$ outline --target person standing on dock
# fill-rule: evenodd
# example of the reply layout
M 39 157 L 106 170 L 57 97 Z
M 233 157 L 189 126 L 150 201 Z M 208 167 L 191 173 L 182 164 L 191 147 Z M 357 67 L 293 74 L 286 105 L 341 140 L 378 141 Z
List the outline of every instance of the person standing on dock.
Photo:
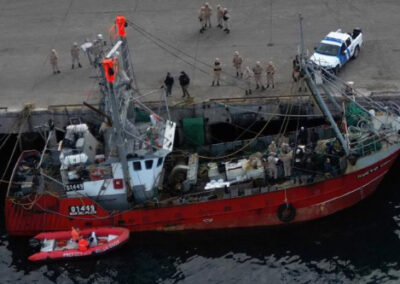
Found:
M 213 87 L 215 83 L 216 80 L 216 85 L 219 86 L 220 86 L 220 75 L 222 71 L 222 67 L 219 58 L 216 58 L 214 64 L 214 70 L 213 68 L 214 74 L 212 84 Z
M 201 28 L 200 29 L 200 33 L 202 33 L 206 30 L 205 19 L 205 15 L 204 17 L 205 12 L 205 8 L 203 5 L 200 9 L 198 17 L 200 24 Z
M 261 84 L 262 91 L 263 90 L 265 90 L 265 88 L 262 84 L 261 81 L 261 77 L 263 70 L 261 66 L 261 62 L 259 61 L 257 61 L 255 66 L 253 68 L 254 77 L 256 85 L 256 89 L 259 89 Z
M 266 88 L 269 88 L 270 84 L 273 89 L 274 87 L 274 80 L 275 68 L 272 61 L 270 61 L 267 66 L 266 69 L 267 84 Z
M 61 73 L 58 67 L 58 55 L 55 49 L 52 49 L 50 55 L 50 63 L 52 67 L 53 73 L 54 74 Z
M 233 60 L 233 64 L 236 70 L 236 77 L 243 77 L 243 73 L 241 67 L 243 60 L 241 56 L 240 56 L 238 51 L 235 51 L 234 53 Z
M 180 86 L 181 86 L 183 94 L 182 98 L 184 98 L 186 95 L 189 99 L 190 97 L 190 95 L 188 91 L 188 87 L 190 83 L 190 79 L 188 75 L 183 71 L 181 71 L 181 75 L 179 77 Z
M 174 83 L 174 79 L 171 75 L 170 72 L 167 72 L 167 75 L 164 81 L 164 84 L 166 88 L 166 95 L 169 96 L 170 96 L 172 92 L 172 88 Z
M 205 26 L 207 29 L 207 25 L 208 23 L 208 27 L 211 28 L 211 23 L 210 19 L 212 14 L 212 8 L 208 2 L 207 1 L 204 5 L 204 12 Z
M 228 12 L 228 9 L 226 8 L 224 8 L 223 13 L 224 29 L 223 29 L 227 34 L 230 33 L 229 24 L 229 20 L 230 16 Z
M 247 66 L 244 71 L 243 76 L 243 78 L 245 82 L 246 86 L 245 95 L 249 95 L 252 94 L 251 86 L 252 76 L 253 78 L 253 73 L 250 68 L 251 67 Z
M 82 66 L 79 59 L 80 49 L 78 46 L 79 45 L 75 42 L 74 42 L 71 48 L 72 65 L 72 69 L 74 69 L 75 65 L 75 61 L 80 69 Z
M 217 27 L 221 29 L 223 28 L 223 7 L 222 9 L 221 5 L 217 5 L 216 18 L 217 16 Z

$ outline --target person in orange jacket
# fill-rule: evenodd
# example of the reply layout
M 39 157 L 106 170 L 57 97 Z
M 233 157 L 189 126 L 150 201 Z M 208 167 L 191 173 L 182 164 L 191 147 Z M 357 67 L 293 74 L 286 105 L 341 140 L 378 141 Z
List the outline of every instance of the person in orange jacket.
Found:
M 78 242 L 81 237 L 79 229 L 76 227 L 72 227 L 71 230 L 71 235 L 72 241 L 77 242 Z

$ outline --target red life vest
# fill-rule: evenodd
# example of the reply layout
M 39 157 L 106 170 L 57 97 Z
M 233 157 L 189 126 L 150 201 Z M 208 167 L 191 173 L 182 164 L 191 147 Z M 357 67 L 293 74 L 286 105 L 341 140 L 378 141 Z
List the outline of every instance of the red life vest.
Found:
M 123 37 L 127 36 L 126 35 L 125 27 L 127 26 L 126 19 L 124 16 L 117 16 L 116 19 L 116 23 L 118 30 L 118 32 L 119 36 Z
M 82 238 L 81 238 L 78 243 L 78 247 L 79 251 L 86 251 L 88 248 L 89 243 L 86 239 Z
M 106 78 L 109 83 L 113 83 L 114 82 L 116 70 L 114 70 L 114 65 L 116 61 L 116 58 L 115 60 L 109 59 L 103 59 L 103 64 Z

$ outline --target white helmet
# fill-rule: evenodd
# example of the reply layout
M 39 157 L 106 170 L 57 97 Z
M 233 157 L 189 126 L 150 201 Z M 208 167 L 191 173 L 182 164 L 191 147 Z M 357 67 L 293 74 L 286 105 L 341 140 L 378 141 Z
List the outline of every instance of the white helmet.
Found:
M 52 53 L 56 53 L 56 50 L 54 49 L 51 50 Z
M 74 41 L 73 46 L 78 46 L 78 44 L 79 43 L 75 42 Z
M 97 37 L 98 38 L 96 39 L 103 40 L 103 35 L 102 34 L 98 34 Z
M 238 55 L 237 56 L 240 54 L 238 53 L 240 52 L 236 51 L 235 50 L 234 55 Z
M 215 58 L 215 62 L 219 62 L 221 60 L 219 58 Z
M 205 2 L 204 6 L 209 6 L 209 3 L 207 2 Z
M 257 66 L 260 66 L 261 64 L 260 60 L 259 62 L 258 60 L 256 63 Z

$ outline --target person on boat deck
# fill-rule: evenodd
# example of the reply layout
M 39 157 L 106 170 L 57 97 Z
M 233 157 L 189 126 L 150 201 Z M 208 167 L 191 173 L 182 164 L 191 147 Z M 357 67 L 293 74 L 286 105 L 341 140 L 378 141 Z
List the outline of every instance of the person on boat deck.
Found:
M 278 177 L 278 171 L 276 163 L 275 154 L 270 154 L 267 159 L 267 161 L 269 172 L 269 176 L 271 180 L 276 181 Z
M 336 176 L 336 171 L 334 166 L 333 166 L 329 157 L 327 157 L 324 162 L 323 169 L 324 169 L 324 173 L 329 175 Z
M 89 239 L 90 243 L 89 247 L 93 247 L 97 246 L 98 243 L 97 238 L 97 237 L 94 231 L 92 231 Z
M 305 165 L 306 175 L 306 181 L 307 183 L 311 183 L 314 181 L 315 173 L 315 161 L 313 160 L 311 155 L 309 155 L 306 159 Z
M 284 175 L 286 177 L 290 177 L 292 173 L 292 157 L 293 153 L 290 149 L 288 144 L 284 143 L 283 145 L 282 143 L 281 153 L 279 154 L 279 158 L 282 162 L 283 163 Z
M 294 183 L 298 182 L 297 181 L 297 179 L 300 185 L 302 182 L 302 170 L 304 166 L 304 152 L 302 148 L 298 147 L 296 150 L 294 160 L 294 166 L 293 173 Z
M 310 139 L 311 141 L 313 151 L 316 148 L 318 140 L 319 140 L 319 136 L 316 130 L 313 127 Z
M 307 145 L 308 139 L 308 134 L 306 129 L 302 126 L 301 126 L 298 136 L 299 144 L 306 145 Z
M 268 147 L 269 154 L 270 153 L 277 153 L 277 149 L 278 151 L 276 144 L 274 140 L 272 140 Z
M 79 229 L 76 227 L 72 227 L 71 230 L 71 237 L 72 241 L 77 242 L 78 242 L 81 237 Z
M 89 243 L 85 238 L 81 238 L 78 243 L 78 247 L 79 251 L 87 251 L 89 244 Z

